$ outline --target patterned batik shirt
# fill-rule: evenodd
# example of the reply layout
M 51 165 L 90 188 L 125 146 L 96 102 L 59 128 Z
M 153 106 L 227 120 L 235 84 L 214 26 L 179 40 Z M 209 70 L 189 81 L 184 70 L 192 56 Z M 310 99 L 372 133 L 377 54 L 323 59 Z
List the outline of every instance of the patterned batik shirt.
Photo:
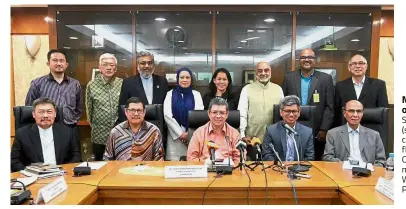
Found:
M 111 160 L 124 160 L 147 161 L 164 161 L 164 151 L 162 139 L 162 136 L 158 127 L 151 123 L 146 121 L 143 122 L 139 130 L 135 134 L 129 125 L 129 121 L 124 121 L 113 128 L 108 139 L 105 152 L 103 158 L 104 161 Z
M 118 118 L 119 98 L 123 79 L 117 77 L 113 78 L 109 83 L 105 81 L 100 73 L 96 78 L 88 83 L 86 90 L 86 109 L 87 119 L 91 127 L 91 140 L 93 143 L 105 145 L 108 138 L 110 132 L 116 123 Z

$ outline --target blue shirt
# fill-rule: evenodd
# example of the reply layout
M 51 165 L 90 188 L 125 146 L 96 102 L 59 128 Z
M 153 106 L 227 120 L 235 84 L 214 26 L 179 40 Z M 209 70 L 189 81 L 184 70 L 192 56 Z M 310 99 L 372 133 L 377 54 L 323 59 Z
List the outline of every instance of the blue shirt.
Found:
M 141 77 L 140 75 L 143 86 L 144 90 L 145 93 L 149 104 L 152 104 L 153 96 L 153 79 L 151 75 L 151 77 L 147 79 L 142 77 L 142 75 Z
M 307 103 L 309 96 L 309 91 L 314 71 L 314 69 L 308 78 L 307 78 L 303 76 L 302 71 L 301 74 L 301 105 L 307 105 Z

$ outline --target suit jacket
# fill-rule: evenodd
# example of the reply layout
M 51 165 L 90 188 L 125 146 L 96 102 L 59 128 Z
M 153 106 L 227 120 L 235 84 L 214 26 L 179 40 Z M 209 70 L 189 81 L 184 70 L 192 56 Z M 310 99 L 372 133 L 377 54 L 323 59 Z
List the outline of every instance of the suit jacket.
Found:
M 314 121 L 313 134 L 316 136 L 319 130 L 329 130 L 333 122 L 334 118 L 334 87 L 331 75 L 321 72 L 315 70 L 312 79 L 309 91 L 308 103 L 307 104 L 311 106 L 316 106 L 315 116 Z M 291 95 L 295 95 L 301 98 L 301 70 L 297 70 L 286 75 L 285 76 L 282 88 L 285 96 Z M 313 94 L 316 89 L 319 94 L 319 102 L 315 103 L 313 98 Z
M 144 90 L 139 72 L 134 76 L 130 77 L 123 80 L 120 96 L 119 103 L 121 105 L 125 105 L 127 101 L 130 97 L 140 97 L 142 101 L 147 106 L 149 103 Z M 152 104 L 163 104 L 166 94 L 169 89 L 167 80 L 164 77 L 153 74 L 152 76 L 153 82 L 153 97 Z
M 335 110 L 336 126 L 341 125 L 342 109 L 348 101 L 353 100 L 357 100 L 363 104 L 364 108 L 388 107 L 388 98 L 387 94 L 385 81 L 379 79 L 371 78 L 366 76 L 363 87 L 360 94 L 359 98 L 357 99 L 352 77 L 337 83 L 335 89 Z
M 279 155 L 282 161 L 285 161 L 286 155 L 287 145 L 286 130 L 283 126 L 284 121 L 280 121 L 276 123 L 269 126 L 268 127 L 264 137 L 264 140 L 262 144 L 262 156 L 264 161 L 270 161 L 277 160 L 276 156 L 270 146 L 271 142 L 274 146 L 275 150 Z M 298 151 L 300 156 L 300 160 L 309 161 L 314 160 L 315 153 L 314 152 L 314 142 L 312 133 L 312 129 L 297 122 L 296 121 L 295 130 L 298 134 L 298 135 L 294 137 L 296 142 Z M 295 149 L 295 160 L 297 160 L 297 155 Z
M 371 129 L 364 127 L 360 125 L 359 144 L 361 156 L 364 162 L 372 163 L 379 166 L 385 166 L 386 157 L 384 147 L 381 139 L 379 133 Z M 336 162 L 341 161 L 346 161 L 350 155 L 350 146 L 348 128 L 346 124 L 335 128 L 328 131 L 327 136 L 325 148 L 323 158 L 324 161 L 332 161 Z
M 35 124 L 25 126 L 17 130 L 14 142 L 12 146 L 11 157 L 11 171 L 14 172 L 22 170 L 28 165 L 39 162 L 44 162 L 41 141 L 38 126 Z M 53 133 L 55 152 L 56 163 L 59 164 L 71 163 L 76 162 L 80 162 L 80 153 L 75 136 L 71 134 L 70 128 L 62 124 L 54 123 L 52 127 Z

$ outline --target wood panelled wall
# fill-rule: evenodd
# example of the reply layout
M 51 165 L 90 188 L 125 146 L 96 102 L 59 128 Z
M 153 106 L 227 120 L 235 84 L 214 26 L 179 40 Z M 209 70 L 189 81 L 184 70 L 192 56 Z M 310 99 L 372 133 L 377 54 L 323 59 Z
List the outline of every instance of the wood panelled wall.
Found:
M 382 10 L 382 15 L 383 23 L 381 24 L 380 33 L 380 37 L 394 37 L 394 10 L 384 10 L 383 12 Z

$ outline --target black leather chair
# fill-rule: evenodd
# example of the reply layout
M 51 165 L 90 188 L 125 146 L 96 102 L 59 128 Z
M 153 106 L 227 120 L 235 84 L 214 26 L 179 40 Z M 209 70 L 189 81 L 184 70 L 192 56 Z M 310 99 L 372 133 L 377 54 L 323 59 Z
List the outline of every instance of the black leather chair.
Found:
M 388 147 L 389 129 L 389 108 L 377 107 L 379 108 L 364 108 L 364 111 L 363 116 L 361 120 L 361 125 L 374 130 L 378 132 L 379 133 L 383 143 L 385 149 L 385 153 L 387 154 L 389 149 Z M 341 123 L 342 125 L 346 124 L 346 119 L 345 119 L 343 114 L 342 113 L 341 119 Z
M 144 120 L 145 120 L 157 126 L 160 130 L 162 137 L 162 138 L 164 149 L 166 149 L 166 139 L 167 139 L 166 135 L 166 131 L 163 113 L 163 105 L 161 104 L 154 104 L 150 105 L 145 105 L 146 111 L 146 112 Z M 120 107 L 118 123 L 124 122 L 127 119 L 125 115 L 125 105 L 121 105 Z
M 15 129 L 16 131 L 20 128 L 27 125 L 34 124 L 35 122 L 35 120 L 32 115 L 33 107 L 31 106 L 15 106 L 13 109 L 15 120 Z M 63 108 L 61 107 L 57 107 L 56 110 L 56 117 L 54 123 L 59 123 L 64 124 L 63 121 Z
M 316 107 L 314 106 L 301 106 L 300 109 L 300 115 L 297 121 L 298 122 L 303 125 L 307 126 L 311 128 L 313 127 L 315 113 Z M 280 115 L 280 111 L 279 104 L 274 104 L 273 116 L 273 123 L 276 123 L 283 119 L 282 118 Z

